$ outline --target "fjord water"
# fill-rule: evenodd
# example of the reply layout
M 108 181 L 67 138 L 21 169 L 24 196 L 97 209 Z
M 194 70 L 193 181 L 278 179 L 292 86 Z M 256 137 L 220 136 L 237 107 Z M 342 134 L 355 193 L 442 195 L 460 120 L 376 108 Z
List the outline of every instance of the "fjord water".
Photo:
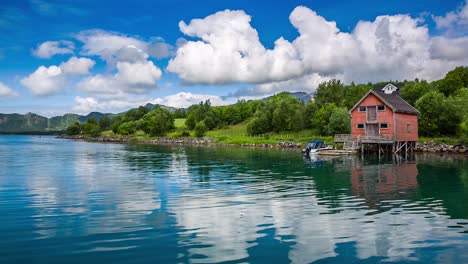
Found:
M 328 160 L 304 160 L 298 152 L 256 149 L 152 146 L 91 143 L 34 136 L 0 136 L 0 263 L 238 263 L 380 263 L 468 263 L 468 160 L 459 156 L 417 156 L 412 160 L 343 158 Z

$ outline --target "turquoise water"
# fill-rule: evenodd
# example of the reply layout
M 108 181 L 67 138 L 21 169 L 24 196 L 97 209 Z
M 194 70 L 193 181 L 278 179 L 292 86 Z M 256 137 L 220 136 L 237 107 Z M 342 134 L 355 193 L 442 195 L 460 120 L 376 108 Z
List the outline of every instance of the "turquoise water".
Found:
M 468 263 L 468 160 L 461 157 L 417 156 L 411 160 L 342 158 L 330 160 L 304 160 L 298 152 L 256 149 L 176 147 L 90 143 L 35 136 L 0 136 L 0 263 L 290 263 Z

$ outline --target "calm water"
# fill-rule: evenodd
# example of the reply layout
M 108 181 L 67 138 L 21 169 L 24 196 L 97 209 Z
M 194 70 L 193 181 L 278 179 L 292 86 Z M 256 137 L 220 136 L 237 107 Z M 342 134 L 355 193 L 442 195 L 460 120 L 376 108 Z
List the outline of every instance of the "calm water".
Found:
M 228 263 L 377 263 L 382 262 L 405 263 L 468 263 L 468 160 L 458 157 L 418 156 L 412 161 L 384 161 L 343 158 L 332 160 L 304 161 L 298 152 L 228 148 L 171 147 L 123 145 L 77 142 L 44 137 L 26 136 L 0 136 L 0 263 Z

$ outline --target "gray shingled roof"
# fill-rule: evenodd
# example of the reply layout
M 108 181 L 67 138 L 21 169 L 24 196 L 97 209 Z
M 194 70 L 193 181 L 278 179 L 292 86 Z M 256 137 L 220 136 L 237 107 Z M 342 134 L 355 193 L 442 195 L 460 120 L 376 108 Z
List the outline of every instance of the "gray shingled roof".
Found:
M 419 111 L 417 110 L 407 102 L 403 99 L 400 97 L 399 92 L 400 87 L 397 86 L 398 90 L 397 91 L 392 93 L 393 94 L 385 94 L 381 89 L 385 86 L 382 86 L 372 89 L 372 93 L 378 97 L 391 107 L 395 112 L 399 112 L 413 114 L 419 114 Z

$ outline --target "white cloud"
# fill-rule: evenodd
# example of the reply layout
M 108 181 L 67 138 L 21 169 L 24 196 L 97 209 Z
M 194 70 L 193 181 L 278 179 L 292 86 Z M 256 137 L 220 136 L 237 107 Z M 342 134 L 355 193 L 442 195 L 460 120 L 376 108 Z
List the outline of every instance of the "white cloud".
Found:
M 158 98 L 151 101 L 151 103 L 164 105 L 179 108 L 186 108 L 194 104 L 197 104 L 201 102 L 209 99 L 214 106 L 225 105 L 231 104 L 236 102 L 233 100 L 225 100 L 220 97 L 215 95 L 201 94 L 193 94 L 189 92 L 181 92 L 176 94 L 170 95 L 163 98 Z
M 158 59 L 168 58 L 169 57 L 173 55 L 174 46 L 173 48 L 173 46 L 163 42 L 158 42 L 160 43 L 155 43 L 150 45 L 148 51 L 149 55 Z
M 31 90 L 33 94 L 41 96 L 50 95 L 61 92 L 66 88 L 66 82 L 65 77 L 61 68 L 53 65 L 49 67 L 41 66 L 33 73 L 26 77 L 21 80 L 21 83 L 26 87 Z
M 70 41 L 60 40 L 62 41 L 47 41 L 41 44 L 33 51 L 33 55 L 40 58 L 50 58 L 55 55 L 58 54 L 72 54 L 74 49 L 74 43 Z
M 98 102 L 95 98 L 89 97 L 84 98 L 77 95 L 74 99 L 76 105 L 73 106 L 72 109 L 75 113 L 84 114 L 94 111 L 97 111 L 99 107 L 99 103 Z
M 176 93 L 165 97 L 152 99 L 139 96 L 128 95 L 123 99 L 118 98 L 116 99 L 107 99 L 105 98 L 101 100 L 93 97 L 84 97 L 76 96 L 74 99 L 75 104 L 72 108 L 73 113 L 86 114 L 93 111 L 108 112 L 116 113 L 126 111 L 129 109 L 144 105 L 148 103 L 157 104 L 179 108 L 186 108 L 192 105 L 209 99 L 213 105 L 226 105 L 235 103 L 235 99 L 226 100 L 216 95 L 200 94 L 194 94 L 187 92 Z
M 125 48 L 129 46 L 137 49 L 146 51 L 148 46 L 149 45 L 145 42 L 136 38 L 117 33 L 114 33 L 101 30 L 87 30 L 79 33 L 76 37 L 79 40 L 84 43 L 82 49 L 81 53 L 88 56 L 95 55 L 100 56 L 101 58 L 109 63 L 115 63 L 116 60 L 114 56 L 123 48 Z
M 87 58 L 82 58 L 72 57 L 66 62 L 61 63 L 59 67 L 61 68 L 64 74 L 76 75 L 89 74 L 89 70 L 95 65 L 95 61 Z
M 316 73 L 312 73 L 314 74 L 309 74 L 302 77 L 289 80 L 285 81 L 265 83 L 261 84 L 257 84 L 253 89 L 241 89 L 229 95 L 229 97 L 239 97 L 253 99 L 257 99 L 263 97 L 267 95 L 271 95 L 277 92 L 282 91 L 296 92 L 300 91 L 310 93 L 314 92 L 320 83 L 330 80 L 331 78 L 342 79 L 344 78 L 340 75 L 323 77 Z
M 433 16 L 433 18 L 436 24 L 436 27 L 440 29 L 450 29 L 448 30 L 455 28 L 465 28 L 465 30 L 468 26 L 468 1 L 466 1 L 455 11 L 448 12 L 445 16 Z
M 129 109 L 144 105 L 151 100 L 148 99 L 137 97 L 126 98 L 125 100 L 107 100 L 101 101 L 95 98 L 91 97 L 84 97 L 76 96 L 74 99 L 75 104 L 72 108 L 72 111 L 79 114 L 87 114 L 94 111 L 106 112 L 110 112 L 115 113 L 126 111 Z
M 326 20 L 310 9 L 300 6 L 290 14 L 290 23 L 299 30 L 299 35 L 292 43 L 282 38 L 275 41 L 274 49 L 266 49 L 261 43 L 257 32 L 250 24 L 251 17 L 244 12 L 227 10 L 219 12 L 202 19 L 194 19 L 188 24 L 182 21 L 178 24 L 180 29 L 185 35 L 201 40 L 187 42 L 176 51 L 176 56 L 169 62 L 167 70 L 177 74 L 186 82 L 196 84 L 252 83 L 258 84 L 252 92 L 256 93 L 273 91 L 290 85 L 303 86 L 312 90 L 317 84 L 315 80 L 319 80 L 337 76 L 347 83 L 352 81 L 359 82 L 412 79 L 417 78 L 432 80 L 440 78 L 455 65 L 466 64 L 468 58 L 465 54 L 467 48 L 463 48 L 464 40 L 448 40 L 452 46 L 457 46 L 459 50 L 451 52 L 464 56 L 460 58 L 453 54 L 446 54 L 440 48 L 440 39 L 431 39 L 426 25 L 421 25 L 422 20 L 405 15 L 379 16 L 373 21 L 360 21 L 351 33 L 341 32 L 334 22 Z
M 159 37 L 151 38 L 148 42 L 139 38 L 119 33 L 100 30 L 85 30 L 76 35 L 76 38 L 84 44 L 82 48 L 81 54 L 89 56 L 99 56 L 108 63 L 112 68 L 118 61 L 124 61 L 133 62 L 147 60 L 148 57 L 153 57 L 157 59 L 162 59 L 173 55 L 174 47 L 164 42 L 164 39 Z
M 4 83 L 0 82 L 0 98 L 5 97 L 13 97 L 19 95 L 16 92 L 6 85 Z
M 116 98 L 128 96 L 128 94 L 141 94 L 149 92 L 157 87 L 157 82 L 161 77 L 162 73 L 161 70 L 150 61 L 143 62 L 138 62 L 134 63 L 126 62 L 118 62 L 116 66 L 117 72 L 113 75 L 102 75 L 100 74 L 86 78 L 77 84 L 77 89 L 94 94 L 99 97 L 106 98 Z

